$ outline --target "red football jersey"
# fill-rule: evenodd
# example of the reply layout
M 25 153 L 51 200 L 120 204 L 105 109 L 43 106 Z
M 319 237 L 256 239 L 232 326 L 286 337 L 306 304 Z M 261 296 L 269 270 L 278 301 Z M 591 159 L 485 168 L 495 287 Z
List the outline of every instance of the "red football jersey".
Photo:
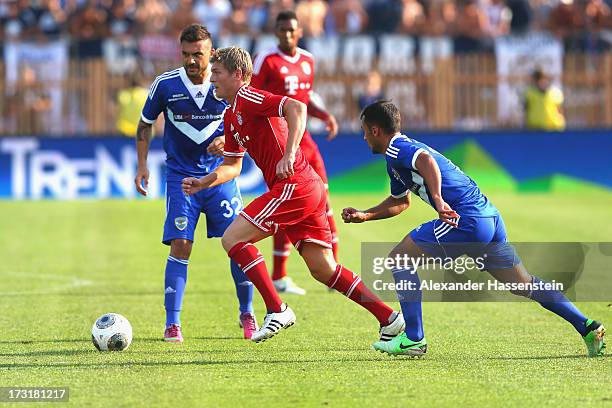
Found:
M 254 61 L 254 71 L 251 86 L 260 89 L 264 89 L 278 95 L 285 95 L 304 103 L 308 104 L 313 85 L 314 77 L 314 62 L 312 54 L 298 47 L 296 54 L 292 57 L 284 53 L 276 47 L 257 55 Z
M 294 176 L 281 180 L 276 177 L 276 167 L 286 150 L 288 131 L 287 123 L 283 117 L 283 105 L 287 97 L 274 94 L 245 85 L 237 93 L 233 103 L 225 112 L 224 119 L 225 144 L 224 149 L 224 155 L 230 157 L 243 157 L 246 150 L 258 167 L 262 170 L 266 184 L 271 189 L 274 184 L 287 182 L 296 183 L 318 177 L 304 157 L 301 149 L 297 149 L 294 165 Z

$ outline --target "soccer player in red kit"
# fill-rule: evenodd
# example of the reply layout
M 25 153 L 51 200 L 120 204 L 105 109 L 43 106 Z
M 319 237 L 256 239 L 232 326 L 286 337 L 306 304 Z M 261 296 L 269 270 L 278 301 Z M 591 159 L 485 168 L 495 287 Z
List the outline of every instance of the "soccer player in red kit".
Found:
M 326 194 L 323 182 L 306 160 L 298 145 L 304 132 L 306 119 L 306 105 L 294 99 L 277 95 L 248 86 L 253 70 L 249 52 L 237 47 L 230 47 L 217 50 L 211 60 L 213 62 L 211 80 L 215 87 L 217 97 L 225 99 L 230 103 L 224 117 L 225 144 L 224 149 L 224 162 L 211 173 L 201 178 L 186 177 L 182 182 L 182 190 L 189 195 L 236 178 L 240 174 L 243 156 L 247 150 L 256 164 L 262 171 L 269 191 L 248 204 L 223 235 L 222 244 L 229 257 L 237 263 L 259 291 L 266 305 L 267 314 L 262 327 L 250 337 L 255 343 L 265 340 L 295 323 L 296 317 L 293 312 L 280 298 L 273 285 L 261 252 L 252 244 L 282 229 L 293 242 L 315 279 L 340 292 L 372 313 L 380 323 L 380 339 L 387 341 L 403 331 L 405 325 L 403 316 L 386 305 L 363 284 L 360 277 L 335 261 L 331 249 L 331 234 L 325 210 Z
M 276 27 L 275 32 L 278 42 L 278 46 L 257 55 L 254 60 L 254 71 L 250 86 L 275 94 L 288 96 L 307 105 L 309 115 L 319 118 L 325 122 L 329 131 L 328 140 L 333 139 L 337 133 L 337 124 L 335 118 L 322 107 L 317 105 L 311 98 L 314 78 L 314 60 L 310 53 L 298 47 L 298 42 L 302 36 L 302 30 L 298 23 L 297 17 L 294 11 L 289 10 L 280 12 L 276 18 Z M 272 279 L 277 291 L 298 294 L 305 294 L 305 290 L 297 286 L 287 274 L 286 265 L 291 245 L 290 241 L 286 234 L 281 231 L 274 234 L 273 266 Z M 306 129 L 300 143 L 300 147 L 306 159 L 327 186 L 328 181 L 324 162 L 316 144 Z M 327 216 L 332 234 L 332 250 L 336 261 L 338 260 L 337 253 L 337 233 L 330 202 L 327 195 Z

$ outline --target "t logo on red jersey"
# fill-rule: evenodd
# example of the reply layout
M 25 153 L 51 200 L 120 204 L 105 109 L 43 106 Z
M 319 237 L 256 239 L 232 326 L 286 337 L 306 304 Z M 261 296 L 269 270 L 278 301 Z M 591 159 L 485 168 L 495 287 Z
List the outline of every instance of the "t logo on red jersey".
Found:
M 287 92 L 287 95 L 296 95 L 297 92 L 296 92 L 299 88 L 299 78 L 296 76 L 290 75 L 292 76 L 287 76 L 283 79 L 285 79 L 285 88 Z

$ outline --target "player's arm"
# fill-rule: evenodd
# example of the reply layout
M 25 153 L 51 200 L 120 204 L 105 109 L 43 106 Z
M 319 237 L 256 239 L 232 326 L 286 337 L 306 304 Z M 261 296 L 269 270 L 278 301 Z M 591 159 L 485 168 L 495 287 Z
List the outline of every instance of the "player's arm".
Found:
M 319 95 L 313 92 L 311 95 L 307 106 L 308 110 L 308 115 L 318 118 L 326 123 L 326 128 L 329 132 L 328 135 L 327 140 L 331 140 L 335 138 L 338 132 L 338 126 L 335 117 L 326 110 Z
M 225 156 L 223 162 L 212 172 L 201 178 L 188 177 L 182 180 L 182 189 L 184 193 L 191 195 L 196 193 L 201 190 L 213 187 L 222 184 L 239 176 L 242 168 L 243 157 L 231 157 Z
M 285 98 L 283 105 L 283 116 L 287 122 L 288 128 L 288 135 L 286 148 L 282 158 L 277 164 L 276 173 L 281 179 L 286 178 L 294 174 L 293 165 L 296 153 L 303 135 L 305 131 L 306 123 L 307 108 L 305 104 L 296 100 L 289 98 Z
M 424 151 L 421 151 L 415 161 L 415 167 L 423 179 L 433 201 L 432 204 L 438 213 L 440 220 L 455 227 L 459 224 L 454 219 L 460 217 L 443 199 L 441 192 L 441 172 L 435 160 L 431 155 Z
M 369 209 L 361 211 L 351 207 L 344 208 L 342 212 L 342 218 L 345 223 L 361 223 L 367 221 L 384 219 L 393 217 L 398 215 L 405 210 L 409 208 L 410 204 L 410 192 L 401 197 L 397 197 L 389 196 L 379 204 Z
M 137 162 L 138 162 L 137 168 L 137 172 L 134 182 L 135 180 L 136 189 L 141 195 L 146 196 L 148 192 L 147 191 L 149 179 L 149 172 L 147 164 L 147 160 L 151 138 L 152 138 L 152 124 L 146 123 L 141 119 L 138 124 L 136 136 Z

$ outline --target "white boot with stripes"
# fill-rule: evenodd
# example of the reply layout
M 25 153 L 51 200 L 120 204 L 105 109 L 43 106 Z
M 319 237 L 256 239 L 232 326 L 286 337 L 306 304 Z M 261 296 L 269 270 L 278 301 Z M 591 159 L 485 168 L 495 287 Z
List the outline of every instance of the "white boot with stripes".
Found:
M 393 321 L 389 325 L 385 326 L 381 326 L 379 333 L 380 334 L 379 341 L 385 342 L 389 341 L 396 336 L 404 332 L 405 328 L 405 322 L 402 314 L 398 312 L 394 312 L 396 315 Z
M 284 303 L 281 307 L 281 312 L 267 314 L 260 329 L 252 334 L 251 340 L 255 342 L 262 342 L 274 336 L 282 329 L 288 328 L 294 324 L 296 320 L 296 317 L 293 311 Z

